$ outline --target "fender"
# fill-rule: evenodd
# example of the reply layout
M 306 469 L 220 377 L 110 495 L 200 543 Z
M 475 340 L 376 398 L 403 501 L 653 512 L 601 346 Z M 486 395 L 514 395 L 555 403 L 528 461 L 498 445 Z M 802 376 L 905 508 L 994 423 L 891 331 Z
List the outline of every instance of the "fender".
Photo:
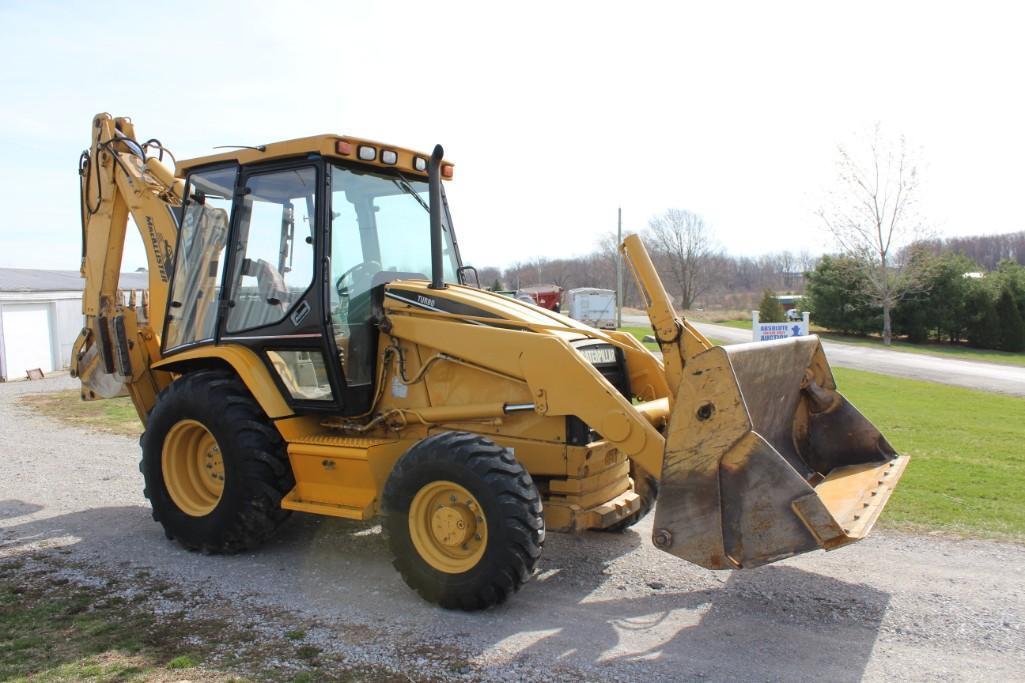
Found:
M 292 416 L 293 412 L 282 396 L 278 386 L 264 363 L 256 353 L 242 346 L 229 344 L 216 346 L 211 345 L 198 347 L 178 353 L 152 364 L 152 369 L 180 372 L 179 367 L 207 359 L 222 361 L 231 366 L 246 385 L 250 392 L 270 419 L 275 419 Z

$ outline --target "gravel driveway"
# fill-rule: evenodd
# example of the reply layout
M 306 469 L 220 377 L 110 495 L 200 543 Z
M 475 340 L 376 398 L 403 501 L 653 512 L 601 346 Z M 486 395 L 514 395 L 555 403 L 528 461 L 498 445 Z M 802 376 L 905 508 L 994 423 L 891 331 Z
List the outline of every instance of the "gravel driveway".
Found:
M 827 554 L 820 552 L 744 572 L 710 572 L 655 550 L 649 543 L 650 519 L 625 534 L 549 535 L 539 575 L 504 606 L 479 614 L 447 612 L 424 603 L 402 584 L 375 525 L 296 514 L 274 541 L 256 553 L 227 557 L 192 554 L 165 540 L 141 493 L 137 445 L 133 439 L 83 431 L 28 413 L 16 398 L 23 393 L 66 389 L 77 385 L 67 377 L 31 383 L 0 384 L 0 561 L 33 549 L 69 557 L 98 571 L 136 575 L 142 569 L 190 594 L 201 593 L 220 610 L 240 614 L 272 608 L 315 626 L 324 647 L 341 649 L 357 657 L 371 657 L 415 679 L 423 676 L 504 679 L 674 680 L 704 678 L 716 680 L 1007 680 L 1025 677 L 1025 546 L 876 532 L 868 541 Z

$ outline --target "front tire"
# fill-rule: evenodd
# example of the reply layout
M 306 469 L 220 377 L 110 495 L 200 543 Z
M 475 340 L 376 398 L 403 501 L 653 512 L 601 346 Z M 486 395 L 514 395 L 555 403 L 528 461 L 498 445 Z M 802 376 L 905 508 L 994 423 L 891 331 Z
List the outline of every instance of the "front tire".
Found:
M 545 533 L 540 496 L 529 475 L 509 451 L 478 435 L 462 432 L 449 432 L 432 436 L 414 445 L 397 463 L 386 485 L 383 497 L 386 531 L 395 566 L 407 584 L 425 599 L 448 609 L 481 610 L 503 602 L 530 578 L 540 557 Z
M 267 540 L 291 514 L 280 507 L 281 498 L 295 485 L 283 440 L 245 387 L 231 372 L 201 371 L 185 375 L 163 390 L 150 414 L 141 441 L 143 455 L 140 467 L 145 479 L 145 495 L 150 499 L 154 519 L 162 525 L 167 536 L 189 549 L 212 553 L 231 553 L 252 548 Z

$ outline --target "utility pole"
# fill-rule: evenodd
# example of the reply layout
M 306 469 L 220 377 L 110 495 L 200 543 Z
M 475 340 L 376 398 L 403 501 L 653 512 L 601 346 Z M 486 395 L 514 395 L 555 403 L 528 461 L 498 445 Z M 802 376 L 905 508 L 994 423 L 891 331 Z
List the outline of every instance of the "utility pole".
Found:
M 622 328 L 623 282 L 623 267 L 622 254 L 619 247 L 622 243 L 622 212 L 621 207 L 618 210 L 618 221 L 616 251 L 616 275 L 617 279 L 616 292 L 617 309 L 616 322 L 617 329 Z

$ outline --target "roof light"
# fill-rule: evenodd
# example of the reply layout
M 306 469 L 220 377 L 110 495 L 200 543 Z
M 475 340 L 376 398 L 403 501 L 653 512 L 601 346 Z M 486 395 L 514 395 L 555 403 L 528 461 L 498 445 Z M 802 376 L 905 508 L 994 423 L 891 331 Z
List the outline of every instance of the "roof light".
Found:
M 345 156 L 351 155 L 353 150 L 352 144 L 348 142 L 343 140 L 339 140 L 336 144 L 336 150 L 338 154 Z
M 361 145 L 358 150 L 358 156 L 360 160 L 368 161 L 372 161 L 376 159 L 377 153 L 375 148 L 367 145 Z
M 390 150 L 382 150 L 381 156 L 381 160 L 383 163 L 391 165 L 396 164 L 397 160 L 397 152 Z
M 415 170 L 423 172 L 427 171 L 427 159 L 418 156 L 414 158 L 414 163 L 413 163 Z
M 446 179 L 452 179 L 454 171 L 454 166 L 451 164 L 443 164 L 441 168 L 441 176 Z

